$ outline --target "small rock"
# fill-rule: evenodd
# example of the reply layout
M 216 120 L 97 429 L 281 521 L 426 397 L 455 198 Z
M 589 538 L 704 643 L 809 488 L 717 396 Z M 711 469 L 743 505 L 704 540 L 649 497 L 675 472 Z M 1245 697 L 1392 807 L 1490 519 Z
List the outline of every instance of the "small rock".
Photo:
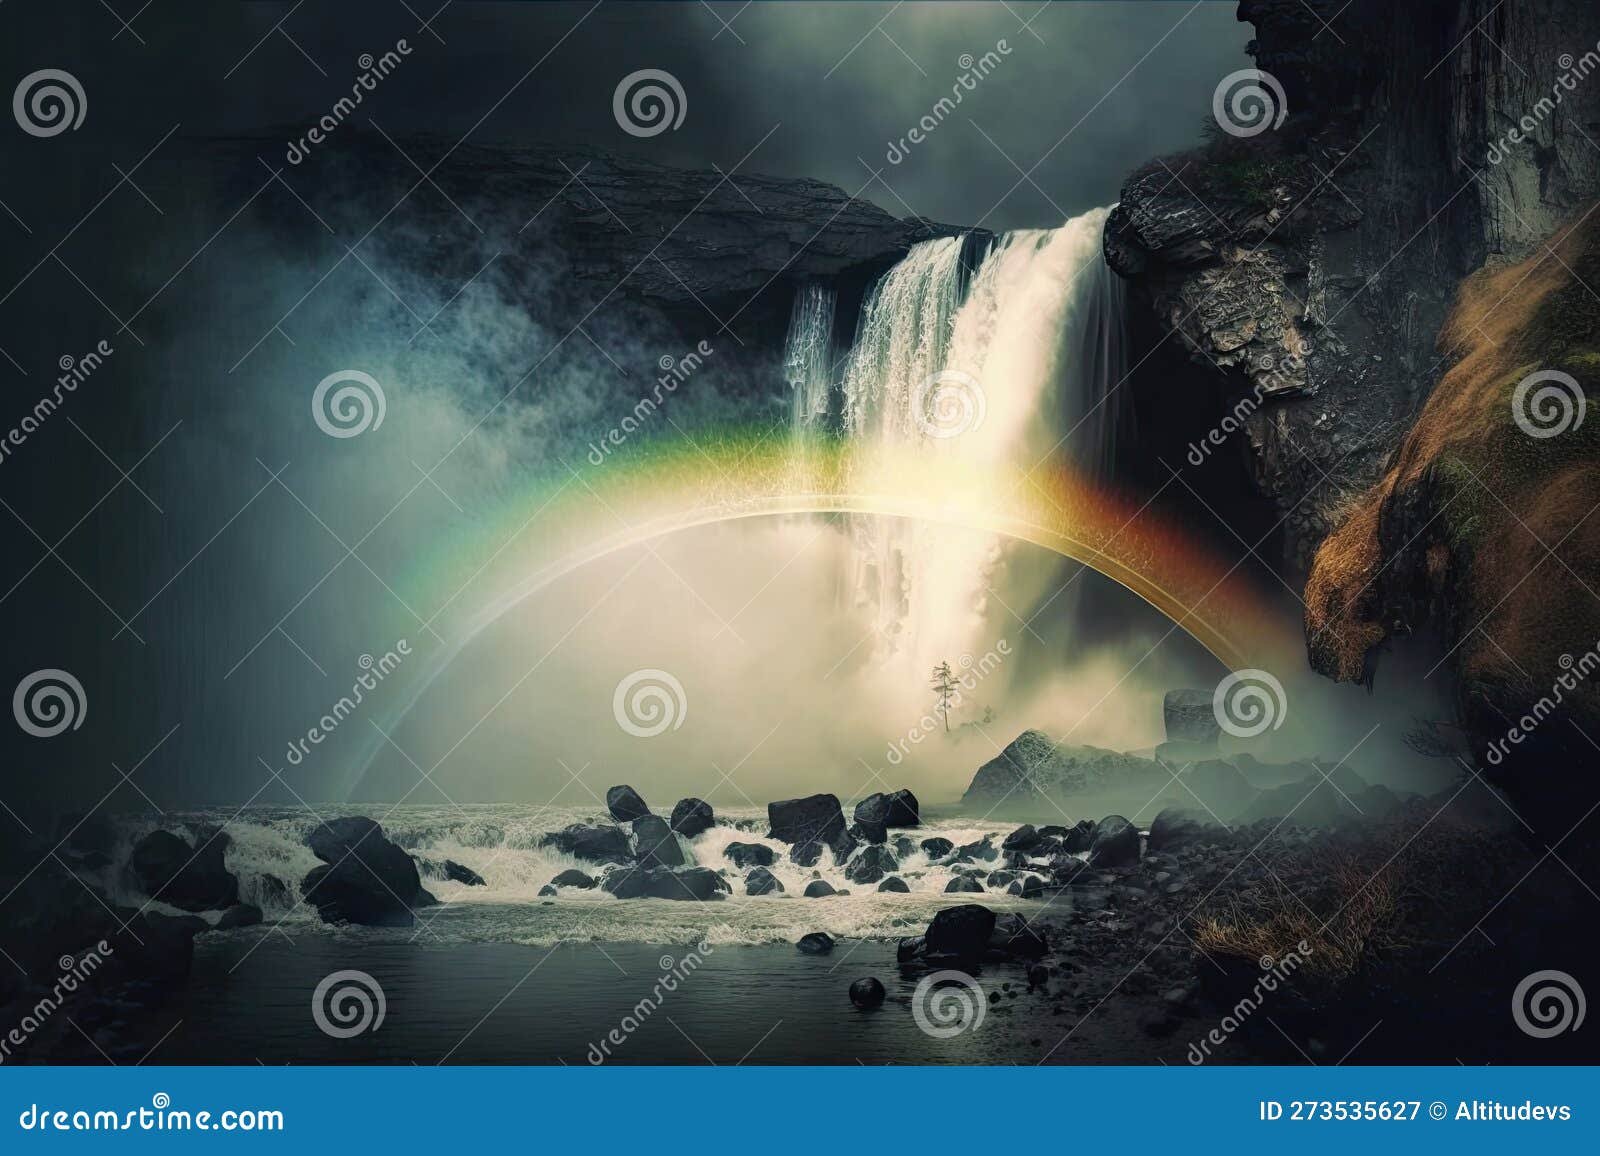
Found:
M 883 984 L 875 977 L 865 977 L 852 983 L 849 990 L 849 998 L 857 1008 L 866 1009 L 876 1007 L 883 1003 L 886 993 Z
M 830 953 L 835 945 L 835 940 L 825 932 L 814 932 L 803 935 L 796 945 L 798 950 L 805 954 L 821 955 Z
M 909 893 L 909 887 L 905 881 L 897 876 L 889 876 L 879 883 L 877 890 L 881 892 Z

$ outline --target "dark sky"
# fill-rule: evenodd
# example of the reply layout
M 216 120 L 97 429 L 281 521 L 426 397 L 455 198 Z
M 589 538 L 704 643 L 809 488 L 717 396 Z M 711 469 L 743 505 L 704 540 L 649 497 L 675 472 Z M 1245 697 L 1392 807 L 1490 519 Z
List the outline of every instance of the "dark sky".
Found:
M 393 135 L 429 130 L 453 140 L 579 142 L 693 166 L 744 164 L 746 171 L 818 177 L 869 197 L 894 213 L 996 227 L 1057 224 L 1063 217 L 1115 199 L 1124 175 L 1142 160 L 1195 143 L 1215 83 L 1244 65 L 1249 26 L 1236 22 L 1233 2 L 1013 3 L 532 3 L 402 0 L 227 3 L 156 0 L 123 29 L 112 11 L 96 3 L 11 0 L 0 9 L 7 75 L 47 66 L 71 70 L 89 91 L 89 116 L 74 148 L 98 138 L 115 157 L 135 158 L 175 122 L 183 135 L 247 133 L 314 122 L 354 83 L 362 53 L 380 54 L 404 36 L 414 52 L 360 110 Z M 623 75 L 642 68 L 665 69 L 683 84 L 688 106 L 681 128 L 646 140 L 626 135 L 611 117 L 612 92 Z M 886 149 L 957 84 L 963 54 L 980 57 L 1004 39 L 1011 52 L 904 163 L 885 165 Z M 141 7 L 135 0 L 112 0 L 110 7 L 128 17 Z M 38 153 L 59 164 L 62 148 Z M 869 187 L 869 166 L 885 170 Z

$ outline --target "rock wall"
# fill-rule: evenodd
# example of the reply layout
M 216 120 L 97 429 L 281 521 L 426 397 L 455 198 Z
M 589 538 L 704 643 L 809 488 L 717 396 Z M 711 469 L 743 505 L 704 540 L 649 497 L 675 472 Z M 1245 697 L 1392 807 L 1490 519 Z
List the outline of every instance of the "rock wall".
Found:
M 1286 570 L 1304 576 L 1314 551 L 1348 505 L 1380 476 L 1447 362 L 1436 342 L 1458 284 L 1474 268 L 1521 259 L 1600 187 L 1600 76 L 1600 8 L 1580 0 L 1425 0 L 1401 5 L 1382 0 L 1242 0 L 1238 15 L 1257 29 L 1248 51 L 1282 91 L 1266 94 L 1285 115 L 1277 127 L 1242 137 L 1218 129 L 1206 147 L 1153 161 L 1129 177 L 1106 231 L 1106 255 L 1147 315 L 1149 341 L 1180 349 L 1204 373 L 1174 375 L 1170 358 L 1155 356 L 1130 385 L 1145 400 L 1179 389 L 1189 395 L 1188 421 L 1243 413 L 1243 429 L 1226 449 L 1273 509 Z M 1204 426 L 1182 432 L 1177 444 L 1205 436 Z M 1513 143 L 1507 132 L 1527 123 L 1526 140 Z

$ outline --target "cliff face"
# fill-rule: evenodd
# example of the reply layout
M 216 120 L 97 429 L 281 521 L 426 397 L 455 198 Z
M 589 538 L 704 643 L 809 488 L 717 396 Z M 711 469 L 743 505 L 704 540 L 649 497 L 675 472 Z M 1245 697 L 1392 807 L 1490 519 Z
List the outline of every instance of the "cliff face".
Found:
M 1377 480 L 1446 361 L 1435 345 L 1457 285 L 1472 269 L 1523 257 L 1599 188 L 1600 77 L 1574 78 L 1589 62 L 1599 74 L 1600 9 L 1581 0 L 1428 0 L 1399 6 L 1383 0 L 1242 0 L 1238 17 L 1255 25 L 1252 57 L 1282 90 L 1266 97 L 1287 114 L 1277 128 L 1242 137 L 1218 130 L 1210 144 L 1194 153 L 1155 160 L 1131 176 L 1106 231 L 1106 256 L 1153 319 L 1153 339 L 1181 348 L 1196 366 L 1218 419 L 1246 398 L 1244 431 L 1234 446 L 1255 489 L 1275 506 L 1288 568 L 1301 574 L 1350 499 Z M 1133 383 L 1142 393 L 1171 388 L 1169 375 Z

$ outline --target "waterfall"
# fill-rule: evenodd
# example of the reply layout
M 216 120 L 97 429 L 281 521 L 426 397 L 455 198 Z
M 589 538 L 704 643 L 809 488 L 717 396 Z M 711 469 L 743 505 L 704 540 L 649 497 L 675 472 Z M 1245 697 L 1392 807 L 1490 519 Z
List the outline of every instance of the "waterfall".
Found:
M 968 465 L 1004 464 L 1026 470 L 1050 460 L 1103 480 L 1111 467 L 1120 407 L 1109 396 L 1125 370 L 1123 286 L 1102 260 L 1101 241 L 1106 209 L 1076 217 L 1057 229 L 1011 231 L 998 237 L 972 269 L 973 239 L 954 236 L 918 243 L 881 278 L 866 298 L 840 386 L 843 430 L 869 465 L 874 447 L 908 448 Z M 1005 605 L 1025 616 L 1060 571 L 1006 569 L 1006 545 L 987 534 L 859 515 L 850 519 L 856 602 L 876 613 L 880 657 L 898 656 L 915 671 L 979 647 L 981 631 L 1021 631 L 1019 622 L 986 623 L 998 585 L 1005 582 Z M 819 290 L 808 284 L 797 293 L 785 362 L 788 373 L 792 352 L 815 347 Z M 796 434 L 830 403 L 795 384 Z M 1071 599 L 1052 607 L 1070 613 Z
M 801 285 L 796 293 L 783 355 L 783 372 L 792 392 L 792 425 L 797 435 L 826 418 L 829 408 L 833 363 L 833 330 L 837 296 L 836 289 L 817 282 L 808 282 Z

